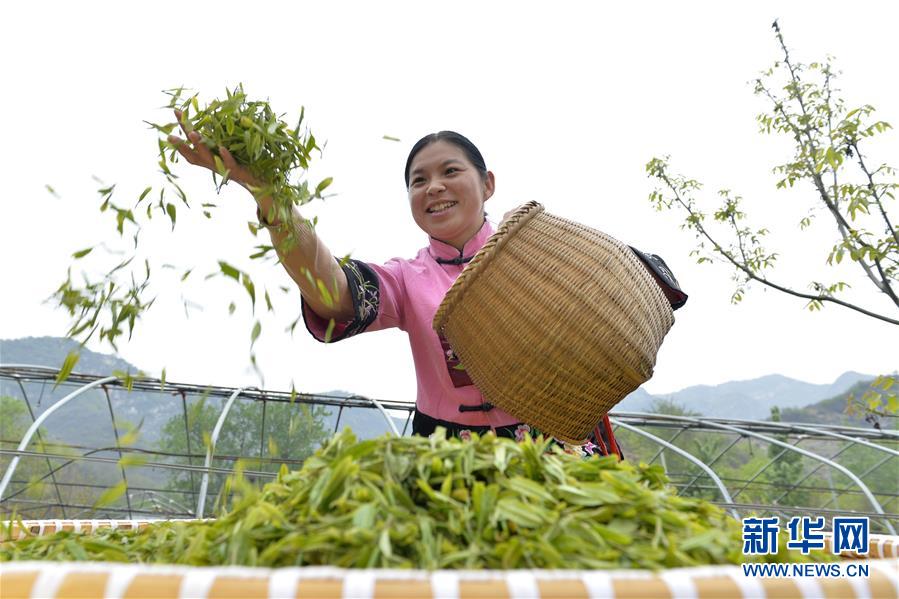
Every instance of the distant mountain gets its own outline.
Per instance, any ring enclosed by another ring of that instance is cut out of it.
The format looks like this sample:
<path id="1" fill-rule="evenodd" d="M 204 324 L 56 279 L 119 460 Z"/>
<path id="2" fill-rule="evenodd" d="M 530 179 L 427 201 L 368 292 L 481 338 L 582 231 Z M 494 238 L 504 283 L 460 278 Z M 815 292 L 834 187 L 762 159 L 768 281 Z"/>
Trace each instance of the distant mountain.
<path id="1" fill-rule="evenodd" d="M 766 419 L 775 405 L 783 409 L 800 408 L 843 394 L 853 385 L 875 377 L 851 371 L 840 375 L 832 384 L 813 384 L 775 374 L 744 381 L 734 381 L 716 385 L 696 385 L 670 394 L 653 395 L 639 388 L 615 407 L 616 411 L 650 411 L 654 402 L 659 399 L 670 400 L 686 409 L 706 415 L 750 419 Z M 59 367 L 67 354 L 79 345 L 73 340 L 53 337 L 32 337 L 12 340 L 0 340 L 0 364 L 30 364 Z M 133 423 L 144 421 L 148 441 L 155 437 L 154 431 L 179 407 L 159 400 L 158 394 L 147 394 L 147 398 L 135 393 L 127 400 L 118 400 L 115 406 L 121 406 L 122 418 Z M 389 428 L 378 410 L 355 409 L 344 411 L 339 428 L 349 425 L 362 438 L 381 435 Z M 115 370 L 138 372 L 137 367 L 118 357 L 82 349 L 82 355 L 75 369 L 79 373 L 106 375 Z M 109 430 L 109 416 L 105 401 L 90 408 L 91 420 L 86 419 L 87 407 L 72 415 L 79 425 L 67 427 L 66 436 L 74 437 Z M 38 413 L 60 398 L 61 388 L 53 392 L 46 386 L 28 391 L 29 395 L 42 398 L 34 410 Z M 338 409 L 334 409 L 328 418 L 332 426 L 336 421 Z M 327 395 L 350 396 L 346 391 L 330 391 Z M 406 418 L 396 418 L 397 428 L 402 430 Z"/>
<path id="2" fill-rule="evenodd" d="M 637 389 L 626 397 L 612 409 L 616 411 L 651 412 L 651 407 L 656 400 L 663 396 L 651 395 L 641 387 Z"/>
<path id="3" fill-rule="evenodd" d="M 68 354 L 80 346 L 77 342 L 67 338 L 51 337 L 29 337 L 21 339 L 5 340 L 0 340 L 0 365 L 13 364 L 41 366 L 59 368 Z M 85 348 L 80 349 L 81 356 L 74 370 L 79 373 L 97 375 L 109 375 L 115 370 L 136 373 L 138 369 L 126 361 L 113 355 L 94 352 Z"/>
<path id="4" fill-rule="evenodd" d="M 785 409 L 781 411 L 781 420 L 785 422 L 842 425 L 870 429 L 872 425 L 860 416 L 846 414 L 847 401 L 850 395 L 860 398 L 870 388 L 871 380 L 865 380 L 857 383 L 847 390 L 832 397 L 802 408 Z M 880 422 L 881 427 L 894 429 L 899 428 L 896 418 L 882 418 Z"/>
<path id="5" fill-rule="evenodd" d="M 109 405 L 102 390 L 93 390 L 61 408 L 43 425 L 52 438 L 68 444 L 81 445 L 86 438 L 97 444 L 115 446 L 115 437 Z M 142 424 L 140 438 L 136 446 L 150 448 L 159 440 L 165 423 L 183 411 L 180 397 L 165 393 L 133 391 L 129 393 L 119 389 L 110 389 L 109 394 L 120 431 L 124 429 L 126 423 L 133 425 Z M 68 353 L 79 347 L 78 343 L 67 338 L 49 337 L 32 337 L 12 340 L 0 340 L 0 365 L 17 364 L 59 368 Z M 325 422 L 327 430 L 351 428 L 360 440 L 376 437 L 391 431 L 380 410 L 363 408 L 343 409 L 328 407 Z M 83 348 L 74 372 L 83 374 L 108 375 L 117 370 L 134 373 L 139 372 L 139 368 L 122 359 Z M 38 416 L 70 392 L 73 388 L 62 386 L 54 390 L 52 384 L 23 382 L 33 413 Z M 21 397 L 21 390 L 17 384 L 8 380 L 0 380 L 0 394 Z M 334 397 L 349 397 L 354 394 L 344 391 L 330 391 L 322 394 Z M 407 419 L 394 417 L 394 425 L 402 432 Z M 210 399 L 223 407 L 224 399 Z"/>
<path id="6" fill-rule="evenodd" d="M 624 399 L 615 409 L 621 411 L 649 411 L 655 399 L 663 398 L 706 416 L 729 417 L 744 419 L 766 419 L 770 414 L 771 407 L 790 408 L 800 408 L 843 393 L 859 381 L 870 380 L 875 376 L 850 371 L 842 374 L 832 384 L 812 384 L 776 374 L 769 375 L 750 380 L 729 382 L 718 385 L 700 385 L 688 387 L 674 393 L 656 396 L 639 389 Z"/>
<path id="7" fill-rule="evenodd" d="M 109 404 L 113 405 L 119 432 L 126 430 L 127 426 L 142 424 L 140 446 L 150 444 L 158 440 L 162 425 L 170 415 L 170 402 L 160 401 L 158 394 L 135 391 L 131 393 L 114 389 L 109 390 L 110 403 L 102 389 L 89 391 L 79 398 L 59 409 L 44 426 L 52 438 L 70 444 L 80 444 L 87 438 L 98 444 L 115 446 L 115 436 Z M 0 365 L 26 365 L 59 368 L 68 354 L 81 346 L 69 338 L 49 337 L 29 337 L 24 339 L 0 340 Z M 139 369 L 121 358 L 80 348 L 80 357 L 74 369 L 76 373 L 107 376 L 116 371 L 138 373 Z M 54 390 L 52 384 L 25 382 L 24 387 L 35 416 L 39 415 L 72 391 L 71 387 L 60 386 Z M 0 380 L 0 394 L 21 397 L 21 390 L 18 385 L 8 380 Z"/>
<path id="8" fill-rule="evenodd" d="M 339 408 L 329 408 L 329 413 L 326 422 L 330 429 L 339 431 L 349 427 L 359 439 L 368 439 L 378 437 L 391 432 L 390 425 L 379 410 L 366 408 L 345 408 L 341 413 Z M 405 427 L 405 435 L 411 434 L 411 419 L 406 427 L 406 417 L 391 416 L 395 427 L 402 434 Z M 330 396 L 342 396 L 349 397 L 353 395 L 340 391 L 333 391 L 326 394 Z M 340 420 L 336 420 L 339 414 Z"/>

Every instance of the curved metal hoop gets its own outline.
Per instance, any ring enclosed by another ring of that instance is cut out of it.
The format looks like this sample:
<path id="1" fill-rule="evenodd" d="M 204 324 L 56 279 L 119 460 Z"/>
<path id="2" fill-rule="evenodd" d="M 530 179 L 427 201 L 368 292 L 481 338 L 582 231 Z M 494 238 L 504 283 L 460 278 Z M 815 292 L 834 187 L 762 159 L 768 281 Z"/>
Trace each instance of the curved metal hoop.
<path id="1" fill-rule="evenodd" d="M 824 463 L 839 471 L 853 481 L 866 497 L 876 513 L 886 515 L 882 507 L 866 485 L 854 474 L 843 466 L 824 457 L 809 451 L 756 432 L 733 426 L 691 417 L 666 415 L 666 417 L 677 420 L 696 423 L 722 429 L 757 438 L 783 448 L 788 451 L 793 451 L 810 458 Z M 890 534 L 897 534 L 895 528 L 889 520 L 885 518 L 884 523 Z"/>
<path id="2" fill-rule="evenodd" d="M 210 468 L 217 440 L 226 419 L 233 403 L 236 399 L 246 388 L 239 388 L 228 399 L 217 421 L 212 433 L 209 446 L 207 450 L 196 511 L 196 516 L 199 520 L 204 517 L 204 513 L 205 503 L 208 487 Z"/>
<path id="3" fill-rule="evenodd" d="M 68 395 L 43 412 L 32 424 L 26 432 L 17 448 L 17 451 L 23 451 L 28 445 L 32 437 L 40 426 L 47 418 L 64 405 L 91 389 L 106 383 L 114 381 L 119 378 L 115 376 L 109 376 L 92 382 L 79 388 Z M 20 456 L 16 454 L 11 461 L 0 483 L 0 500 L 5 491 L 20 460 Z"/>
<path id="4" fill-rule="evenodd" d="M 721 480 L 713 470 L 696 457 L 682 449 L 656 436 L 632 426 L 610 418 L 616 425 L 643 436 L 687 459 L 698 466 L 707 473 L 716 485 L 721 493 L 724 500 L 729 504 L 733 504 L 733 499 Z M 731 507 L 730 510 L 733 516 L 738 519 L 741 517 L 735 508 Z"/>

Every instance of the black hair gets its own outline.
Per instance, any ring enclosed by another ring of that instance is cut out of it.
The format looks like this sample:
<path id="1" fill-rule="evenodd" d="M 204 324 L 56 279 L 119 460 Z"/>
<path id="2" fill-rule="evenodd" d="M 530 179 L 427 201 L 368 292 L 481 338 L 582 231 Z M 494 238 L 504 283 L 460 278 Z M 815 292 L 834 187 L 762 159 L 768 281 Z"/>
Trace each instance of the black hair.
<path id="1" fill-rule="evenodd" d="M 445 141 L 459 147 L 482 177 L 482 179 L 486 179 L 487 175 L 487 169 L 483 158 L 479 150 L 468 138 L 454 131 L 442 131 L 427 135 L 414 144 L 410 152 L 405 167 L 405 182 L 407 189 L 409 186 L 409 181 L 411 164 L 415 156 L 425 147 L 437 141 Z"/>

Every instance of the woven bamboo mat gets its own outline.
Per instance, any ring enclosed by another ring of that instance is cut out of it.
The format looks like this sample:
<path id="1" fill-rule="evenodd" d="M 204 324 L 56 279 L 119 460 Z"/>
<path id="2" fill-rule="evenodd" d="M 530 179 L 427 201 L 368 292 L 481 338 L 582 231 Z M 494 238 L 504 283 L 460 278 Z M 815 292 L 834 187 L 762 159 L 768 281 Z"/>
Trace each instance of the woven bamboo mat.
<path id="1" fill-rule="evenodd" d="M 472 599 L 500 598 L 521 599 L 572 599 L 606 597 L 621 599 L 678 597 L 715 598 L 798 597 L 895 598 L 899 592 L 899 570 L 896 559 L 853 561 L 856 566 L 867 565 L 868 577 L 848 578 L 766 578 L 745 576 L 740 566 L 721 566 L 671 569 L 655 573 L 643 571 L 454 571 L 346 570 L 318 567 L 270 569 L 227 567 L 209 568 L 88 563 L 58 563 L 36 562 L 0 564 L 0 587 L 4 599 L 35 597 L 65 599 L 89 597 L 126 598 L 269 598 L 294 597 L 299 599 L 344 598 L 361 599 L 416 598 L 447 598 Z"/>

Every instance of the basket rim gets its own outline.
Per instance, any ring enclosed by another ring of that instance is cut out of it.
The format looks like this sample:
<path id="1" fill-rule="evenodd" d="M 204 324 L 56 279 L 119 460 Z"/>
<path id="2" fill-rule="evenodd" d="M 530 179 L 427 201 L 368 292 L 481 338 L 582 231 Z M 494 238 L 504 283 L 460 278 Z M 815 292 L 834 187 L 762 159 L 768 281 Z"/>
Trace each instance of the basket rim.
<path id="1" fill-rule="evenodd" d="M 538 214 L 544 211 L 543 205 L 536 201 L 532 200 L 518 207 L 505 219 L 501 223 L 497 230 L 485 243 L 460 274 L 445 295 L 437 309 L 432 324 L 433 328 L 438 334 L 442 333 L 453 309 L 457 303 L 458 296 L 462 295 L 472 282 L 486 267 L 496 254 L 497 250 L 509 239 L 517 233 L 525 223 Z"/>

